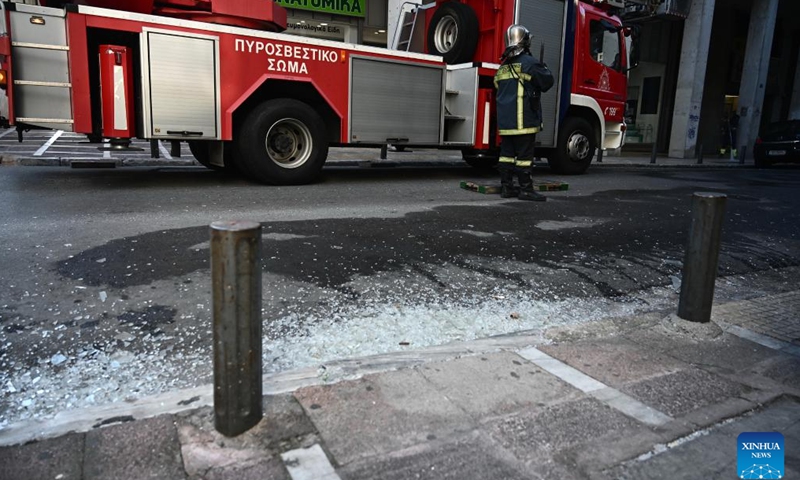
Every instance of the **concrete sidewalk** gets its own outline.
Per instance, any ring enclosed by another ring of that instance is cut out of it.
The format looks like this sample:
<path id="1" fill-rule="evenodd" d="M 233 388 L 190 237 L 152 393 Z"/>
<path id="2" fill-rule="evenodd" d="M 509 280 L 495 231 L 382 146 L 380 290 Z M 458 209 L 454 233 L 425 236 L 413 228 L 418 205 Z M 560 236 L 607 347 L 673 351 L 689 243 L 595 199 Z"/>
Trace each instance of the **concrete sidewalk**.
<path id="1" fill-rule="evenodd" d="M 0 462 L 0 479 L 383 479 L 697 479 L 736 478 L 737 434 L 744 432 L 779 431 L 785 436 L 785 479 L 800 477 L 800 290 L 715 306 L 711 324 L 691 324 L 664 312 L 549 330 L 546 344 L 524 333 L 401 353 L 336 362 L 316 369 L 279 374 L 265 378 L 264 418 L 255 428 L 236 438 L 224 438 L 214 430 L 210 403 L 210 386 L 154 398 L 144 402 L 66 414 L 48 423 L 17 425 L 0 431 Z"/>

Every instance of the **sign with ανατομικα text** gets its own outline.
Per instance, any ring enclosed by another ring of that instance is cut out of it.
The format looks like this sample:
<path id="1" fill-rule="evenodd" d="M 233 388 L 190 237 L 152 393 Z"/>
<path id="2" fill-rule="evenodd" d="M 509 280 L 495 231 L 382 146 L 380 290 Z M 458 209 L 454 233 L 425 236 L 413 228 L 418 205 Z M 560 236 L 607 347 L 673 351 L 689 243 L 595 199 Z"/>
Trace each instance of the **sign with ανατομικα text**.
<path id="1" fill-rule="evenodd" d="M 335 14 L 351 16 L 364 17 L 365 15 L 364 5 L 366 0 L 275 0 L 278 4 L 286 8 L 324 12 Z"/>

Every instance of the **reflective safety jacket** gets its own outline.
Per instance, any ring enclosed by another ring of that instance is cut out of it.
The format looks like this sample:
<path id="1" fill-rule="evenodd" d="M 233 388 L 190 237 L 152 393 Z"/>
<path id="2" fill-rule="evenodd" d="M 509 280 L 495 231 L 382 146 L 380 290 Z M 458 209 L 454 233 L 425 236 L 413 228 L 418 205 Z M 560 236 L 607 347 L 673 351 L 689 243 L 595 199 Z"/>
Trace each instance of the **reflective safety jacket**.
<path id="1" fill-rule="evenodd" d="M 538 133 L 542 127 L 541 93 L 550 89 L 555 81 L 547 66 L 534 59 L 529 53 L 523 53 L 505 61 L 498 70 L 494 78 L 494 83 L 498 93 L 496 98 L 499 135 L 516 135 Z"/>

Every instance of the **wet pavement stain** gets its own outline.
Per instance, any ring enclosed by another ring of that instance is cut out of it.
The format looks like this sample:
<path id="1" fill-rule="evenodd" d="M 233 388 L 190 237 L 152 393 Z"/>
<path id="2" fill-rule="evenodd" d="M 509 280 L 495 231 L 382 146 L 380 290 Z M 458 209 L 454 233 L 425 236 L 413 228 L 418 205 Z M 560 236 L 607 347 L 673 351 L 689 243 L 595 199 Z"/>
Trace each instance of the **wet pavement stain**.
<path id="1" fill-rule="evenodd" d="M 679 270 L 673 266 L 664 267 L 658 258 L 681 262 L 690 220 L 691 194 L 697 189 L 686 187 L 670 190 L 627 190 L 607 191 L 584 197 L 557 197 L 557 201 L 535 206 L 514 200 L 486 206 L 444 206 L 395 218 L 330 219 L 263 223 L 262 263 L 264 271 L 298 281 L 347 292 L 350 280 L 383 272 L 403 271 L 423 276 L 442 287 L 448 286 L 428 270 L 430 266 L 451 265 L 483 275 L 524 286 L 527 280 L 514 272 L 497 270 L 491 265 L 511 261 L 533 265 L 548 269 L 565 269 L 592 283 L 604 296 L 617 296 L 624 293 L 591 271 L 610 270 L 625 276 L 624 262 L 636 262 L 651 269 L 654 279 L 644 283 L 651 285 L 668 283 L 668 277 Z M 209 268 L 208 227 L 203 226 L 150 233 L 114 240 L 57 263 L 56 269 L 62 276 L 81 280 L 85 285 L 124 288 L 182 276 Z M 757 197 L 739 194 L 729 198 L 723 249 L 734 257 L 743 255 L 752 262 L 786 267 L 798 262 L 765 249 L 756 252 L 745 244 L 739 249 L 737 233 L 754 232 L 755 222 L 786 221 L 785 212 L 761 211 Z M 547 231 L 533 227 L 543 221 L 568 223 L 574 218 L 603 218 L 602 226 L 580 226 Z M 722 259 L 721 265 L 740 263 L 740 258 Z M 786 227 L 791 236 L 797 236 L 798 226 Z"/>

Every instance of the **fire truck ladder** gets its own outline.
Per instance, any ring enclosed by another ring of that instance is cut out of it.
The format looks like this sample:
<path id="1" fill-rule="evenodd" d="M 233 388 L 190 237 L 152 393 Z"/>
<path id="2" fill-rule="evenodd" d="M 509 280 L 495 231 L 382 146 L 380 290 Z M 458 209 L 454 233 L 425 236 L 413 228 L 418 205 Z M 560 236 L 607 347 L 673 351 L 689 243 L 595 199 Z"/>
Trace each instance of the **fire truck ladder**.
<path id="1" fill-rule="evenodd" d="M 15 121 L 22 124 L 68 131 L 73 131 L 74 120 L 72 116 L 71 97 L 72 85 L 70 79 L 65 11 L 58 9 L 18 4 L 15 11 L 10 11 L 10 19 L 12 36 L 11 49 L 13 65 L 13 82 Z"/>
<path id="2" fill-rule="evenodd" d="M 397 50 L 420 52 L 424 51 L 423 38 L 423 28 L 417 28 L 423 26 L 424 22 L 417 23 L 417 19 L 421 15 L 423 10 L 431 6 L 421 6 L 413 2 L 404 2 L 401 6 L 401 13 L 395 33 L 392 49 Z"/>

